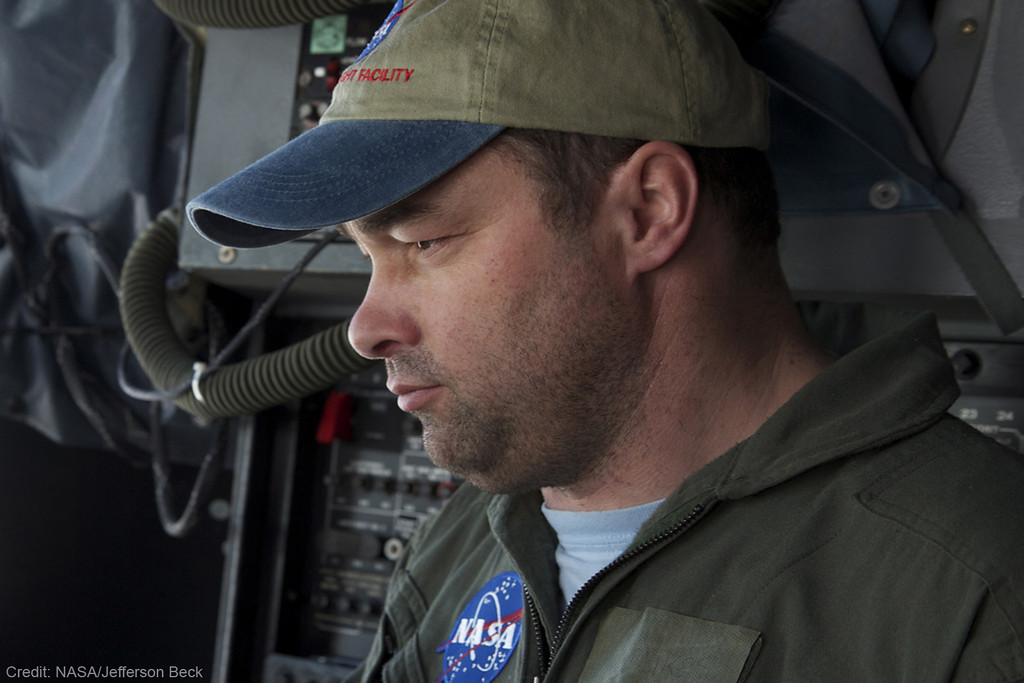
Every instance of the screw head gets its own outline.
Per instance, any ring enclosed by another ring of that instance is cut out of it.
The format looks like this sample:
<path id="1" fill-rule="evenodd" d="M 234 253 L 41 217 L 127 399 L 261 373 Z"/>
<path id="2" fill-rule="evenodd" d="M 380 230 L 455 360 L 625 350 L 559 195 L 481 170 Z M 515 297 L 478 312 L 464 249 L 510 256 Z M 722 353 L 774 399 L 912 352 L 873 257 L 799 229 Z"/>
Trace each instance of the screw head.
<path id="1" fill-rule="evenodd" d="M 883 180 L 874 184 L 869 191 L 869 200 L 872 206 L 877 209 L 884 210 L 892 209 L 898 205 L 901 199 L 902 192 L 898 183 L 891 180 Z"/>
<path id="2" fill-rule="evenodd" d="M 218 260 L 224 264 L 230 264 L 235 260 L 237 253 L 235 249 L 225 246 L 221 246 L 218 252 Z"/>
<path id="3" fill-rule="evenodd" d="M 973 379 L 978 376 L 982 368 L 982 360 L 975 351 L 968 349 L 960 349 L 953 354 L 951 359 L 957 379 L 962 380 L 966 380 Z"/>

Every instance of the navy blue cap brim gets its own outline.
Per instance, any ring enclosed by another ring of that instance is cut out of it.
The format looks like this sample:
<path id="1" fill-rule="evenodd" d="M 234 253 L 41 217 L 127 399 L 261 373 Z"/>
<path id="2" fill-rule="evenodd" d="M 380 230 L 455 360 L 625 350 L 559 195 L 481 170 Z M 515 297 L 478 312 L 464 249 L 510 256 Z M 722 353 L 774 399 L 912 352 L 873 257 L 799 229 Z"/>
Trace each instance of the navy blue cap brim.
<path id="1" fill-rule="evenodd" d="M 503 130 L 502 126 L 454 121 L 342 120 L 322 123 L 193 199 L 187 206 L 187 215 L 195 228 L 213 242 L 230 247 L 249 248 L 279 244 L 313 232 L 373 213 L 410 195 L 434 181 L 473 154 Z"/>

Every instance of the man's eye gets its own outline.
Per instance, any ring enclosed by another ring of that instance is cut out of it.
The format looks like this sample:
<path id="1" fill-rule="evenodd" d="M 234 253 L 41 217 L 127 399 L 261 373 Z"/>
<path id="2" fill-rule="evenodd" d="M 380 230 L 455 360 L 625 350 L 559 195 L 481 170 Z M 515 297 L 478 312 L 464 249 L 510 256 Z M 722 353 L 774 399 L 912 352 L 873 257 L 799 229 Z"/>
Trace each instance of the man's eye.
<path id="1" fill-rule="evenodd" d="M 438 248 L 446 241 L 447 237 L 437 237 L 435 238 L 403 242 L 405 248 L 423 253 L 431 252 Z"/>
<path id="2" fill-rule="evenodd" d="M 434 247 L 440 241 L 439 237 L 438 239 L 421 240 L 413 243 L 416 248 L 421 251 L 426 251 Z"/>

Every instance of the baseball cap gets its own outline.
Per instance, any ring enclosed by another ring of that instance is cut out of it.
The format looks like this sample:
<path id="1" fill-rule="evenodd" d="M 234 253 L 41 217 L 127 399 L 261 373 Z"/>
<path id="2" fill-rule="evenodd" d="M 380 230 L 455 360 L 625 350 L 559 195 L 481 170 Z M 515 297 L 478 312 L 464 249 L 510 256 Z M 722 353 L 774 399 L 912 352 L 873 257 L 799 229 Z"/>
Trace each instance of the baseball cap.
<path id="1" fill-rule="evenodd" d="M 358 59 L 341 76 L 319 125 L 190 201 L 186 212 L 197 230 L 215 243 L 241 248 L 267 246 L 366 215 L 409 196 L 464 161 L 507 127 L 532 128 L 713 147 L 749 147 L 768 148 L 768 89 L 764 76 L 746 64 L 724 27 L 696 0 L 399 0 Z"/>

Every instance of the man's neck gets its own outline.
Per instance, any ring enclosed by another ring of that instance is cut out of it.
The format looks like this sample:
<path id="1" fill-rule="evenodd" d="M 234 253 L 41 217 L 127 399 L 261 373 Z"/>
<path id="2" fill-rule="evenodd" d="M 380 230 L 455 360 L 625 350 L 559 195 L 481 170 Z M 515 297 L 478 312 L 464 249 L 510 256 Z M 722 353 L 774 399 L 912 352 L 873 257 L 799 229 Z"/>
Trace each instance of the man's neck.
<path id="1" fill-rule="evenodd" d="M 673 329 L 685 331 L 652 346 L 652 379 L 631 428 L 603 462 L 600 471 L 575 487 L 542 489 L 546 505 L 557 510 L 604 510 L 625 508 L 665 498 L 693 473 L 751 435 L 794 394 L 832 361 L 808 339 L 795 313 L 782 307 L 777 314 L 764 315 L 764 310 L 740 319 L 725 312 L 712 325 L 705 325 L 699 342 L 684 339 L 695 328 L 676 325 Z M 721 322 L 729 319 L 741 321 L 732 329 Z"/>

